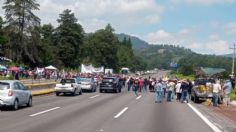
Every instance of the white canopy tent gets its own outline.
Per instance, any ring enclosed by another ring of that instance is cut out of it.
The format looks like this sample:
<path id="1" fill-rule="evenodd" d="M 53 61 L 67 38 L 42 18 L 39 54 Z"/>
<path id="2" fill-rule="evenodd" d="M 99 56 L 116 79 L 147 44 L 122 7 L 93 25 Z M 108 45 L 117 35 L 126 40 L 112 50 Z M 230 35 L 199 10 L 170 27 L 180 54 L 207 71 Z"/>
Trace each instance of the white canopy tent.
<path id="1" fill-rule="evenodd" d="M 45 69 L 50 70 L 57 70 L 57 68 L 51 65 L 46 67 L 45 68 Z"/>

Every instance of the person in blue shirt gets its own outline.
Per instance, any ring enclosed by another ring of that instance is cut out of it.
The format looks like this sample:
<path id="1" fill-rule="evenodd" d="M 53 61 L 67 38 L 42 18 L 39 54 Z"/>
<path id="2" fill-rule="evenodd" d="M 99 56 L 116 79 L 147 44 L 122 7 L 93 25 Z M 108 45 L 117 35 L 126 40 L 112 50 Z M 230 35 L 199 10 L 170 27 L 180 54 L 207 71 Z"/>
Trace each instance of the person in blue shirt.
<path id="1" fill-rule="evenodd" d="M 163 85 L 161 80 L 160 80 L 155 84 L 154 89 L 155 87 L 155 103 L 159 102 L 160 104 L 162 102 L 163 94 Z"/>
<path id="2" fill-rule="evenodd" d="M 224 97 L 224 102 L 227 107 L 230 103 L 230 95 L 232 87 L 230 80 L 226 80 L 224 86 L 223 85 Z"/>

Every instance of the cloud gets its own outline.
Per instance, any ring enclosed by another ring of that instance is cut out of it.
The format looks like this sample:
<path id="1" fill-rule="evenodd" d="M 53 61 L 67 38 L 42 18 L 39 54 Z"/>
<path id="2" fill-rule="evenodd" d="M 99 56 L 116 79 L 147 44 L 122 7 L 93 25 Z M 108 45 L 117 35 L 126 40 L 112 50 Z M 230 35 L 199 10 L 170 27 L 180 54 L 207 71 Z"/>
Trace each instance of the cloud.
<path id="1" fill-rule="evenodd" d="M 200 5 L 209 6 L 217 4 L 230 3 L 236 3 L 236 0 L 172 0 L 173 3 L 178 4 L 183 4 L 196 5 Z"/>
<path id="2" fill-rule="evenodd" d="M 162 29 L 155 32 L 152 32 L 145 36 L 144 35 L 145 40 L 151 44 L 166 44 L 179 45 L 190 49 L 198 53 L 209 54 L 209 53 L 213 54 L 217 54 L 217 55 L 230 53 L 229 44 L 230 43 L 225 40 L 222 40 L 219 36 L 218 34 L 212 34 L 208 36 L 206 41 L 201 41 L 195 38 L 196 37 L 195 34 L 196 33 L 199 31 L 194 29 L 196 28 L 184 28 L 183 30 L 182 28 L 179 32 L 175 33 L 171 33 L 166 31 Z"/>
<path id="3" fill-rule="evenodd" d="M 132 27 L 139 26 L 146 24 L 157 24 L 160 20 L 160 16 L 164 10 L 164 7 L 157 4 L 158 3 L 154 0 L 97 0 L 67 0 L 66 2 L 62 0 L 41 0 L 37 2 L 41 5 L 40 10 L 36 12 L 42 20 L 42 23 L 52 23 L 53 25 L 57 25 L 56 20 L 61 12 L 66 9 L 70 9 L 74 12 L 76 17 L 78 18 L 85 30 L 87 32 L 95 31 L 101 27 L 103 27 L 104 23 L 108 24 L 109 22 L 113 26 L 118 26 L 116 30 L 125 29 L 128 27 Z"/>
<path id="4" fill-rule="evenodd" d="M 167 44 L 180 45 L 187 42 L 189 38 L 190 39 L 193 38 L 193 37 L 198 30 L 195 29 L 197 28 L 184 28 L 179 31 L 180 32 L 175 33 L 171 33 L 166 31 L 162 29 L 155 32 L 148 33 L 145 37 L 144 35 L 144 39 L 148 42 L 152 44 Z"/>
<path id="5" fill-rule="evenodd" d="M 224 29 L 226 33 L 226 34 L 231 35 L 235 35 L 236 33 L 236 22 L 233 22 L 226 24 L 224 28 Z"/>

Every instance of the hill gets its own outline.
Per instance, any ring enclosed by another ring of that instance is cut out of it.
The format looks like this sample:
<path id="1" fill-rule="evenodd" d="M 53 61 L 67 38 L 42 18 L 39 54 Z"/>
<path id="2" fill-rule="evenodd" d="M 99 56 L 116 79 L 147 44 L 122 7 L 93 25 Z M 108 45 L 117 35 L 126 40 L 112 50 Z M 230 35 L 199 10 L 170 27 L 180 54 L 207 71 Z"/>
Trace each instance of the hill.
<path id="1" fill-rule="evenodd" d="M 132 43 L 132 48 L 134 49 L 138 49 L 147 47 L 149 44 L 146 42 L 142 40 L 137 37 L 129 35 L 122 33 L 120 34 L 116 34 L 116 37 L 120 40 L 118 41 L 123 41 L 125 37 L 126 39 L 130 38 Z"/>
<path id="2" fill-rule="evenodd" d="M 131 41 L 133 45 L 134 54 L 143 65 L 142 69 L 151 69 L 155 68 L 164 69 L 174 69 L 170 66 L 171 64 L 172 63 L 177 64 L 177 68 L 173 68 L 186 75 L 190 74 L 194 74 L 196 68 L 203 67 L 222 68 L 226 69 L 228 75 L 229 74 L 231 67 L 231 58 L 224 56 L 209 55 L 205 55 L 199 54 L 194 52 L 189 49 L 182 47 L 173 45 L 153 44 L 151 45 L 144 41 L 136 37 L 133 37 L 129 35 L 123 34 L 117 34 L 116 36 L 118 37 L 121 42 L 125 37 L 128 38 L 130 37 Z"/>

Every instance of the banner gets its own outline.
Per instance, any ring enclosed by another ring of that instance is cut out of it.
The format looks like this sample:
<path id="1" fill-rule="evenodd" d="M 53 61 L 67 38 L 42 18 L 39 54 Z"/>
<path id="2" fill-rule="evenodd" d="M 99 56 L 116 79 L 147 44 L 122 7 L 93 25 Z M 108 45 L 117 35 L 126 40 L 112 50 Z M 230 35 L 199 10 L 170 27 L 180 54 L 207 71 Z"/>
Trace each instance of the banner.
<path id="1" fill-rule="evenodd" d="M 91 65 L 86 65 L 82 64 L 81 67 L 81 73 L 103 73 L 104 71 L 104 67 L 100 67 L 96 68 Z"/>

